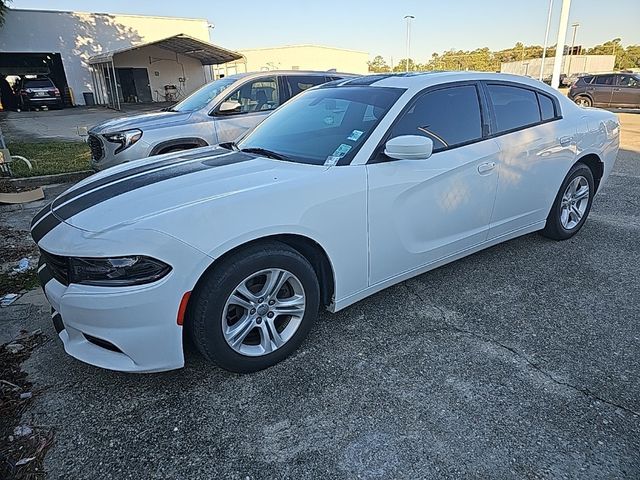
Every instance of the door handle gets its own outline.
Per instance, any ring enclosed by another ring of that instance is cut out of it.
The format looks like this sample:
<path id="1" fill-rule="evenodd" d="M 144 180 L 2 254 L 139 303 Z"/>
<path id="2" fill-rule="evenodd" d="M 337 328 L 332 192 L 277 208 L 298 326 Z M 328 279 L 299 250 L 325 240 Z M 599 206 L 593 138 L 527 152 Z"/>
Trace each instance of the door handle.
<path id="1" fill-rule="evenodd" d="M 573 141 L 573 137 L 571 136 L 562 136 L 564 137 L 560 137 L 559 140 L 560 145 L 564 147 L 569 146 L 572 142 Z"/>
<path id="2" fill-rule="evenodd" d="M 484 174 L 488 172 L 489 172 L 495 168 L 496 164 L 495 162 L 488 162 L 478 165 L 477 169 L 480 174 Z"/>
<path id="3" fill-rule="evenodd" d="M 621 91 L 621 89 L 619 88 L 614 88 L 613 91 Z"/>

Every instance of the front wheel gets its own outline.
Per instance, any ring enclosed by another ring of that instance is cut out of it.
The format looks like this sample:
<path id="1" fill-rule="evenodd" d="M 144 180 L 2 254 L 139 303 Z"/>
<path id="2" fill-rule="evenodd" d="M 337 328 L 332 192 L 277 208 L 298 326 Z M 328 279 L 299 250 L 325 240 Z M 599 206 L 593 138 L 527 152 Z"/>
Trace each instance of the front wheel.
<path id="1" fill-rule="evenodd" d="M 582 163 L 578 162 L 570 170 L 562 184 L 549 214 L 542 235 L 557 240 L 565 240 L 576 234 L 582 227 L 590 211 L 595 190 L 593 176 L 589 167 Z"/>
<path id="2" fill-rule="evenodd" d="M 251 246 L 225 259 L 210 272 L 194 292 L 187 325 L 192 339 L 198 349 L 206 358 L 227 370 L 240 373 L 254 372 L 271 366 L 281 361 L 297 349 L 309 332 L 318 314 L 319 302 L 319 286 L 315 271 L 307 259 L 298 252 L 279 242 L 272 242 L 268 244 Z"/>

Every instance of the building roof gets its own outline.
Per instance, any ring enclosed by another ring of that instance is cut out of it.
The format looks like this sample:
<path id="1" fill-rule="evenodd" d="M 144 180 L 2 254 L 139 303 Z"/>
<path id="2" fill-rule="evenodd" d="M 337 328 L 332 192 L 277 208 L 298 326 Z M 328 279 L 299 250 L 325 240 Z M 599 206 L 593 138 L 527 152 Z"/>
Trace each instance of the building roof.
<path id="1" fill-rule="evenodd" d="M 93 56 L 89 58 L 89 63 L 94 64 L 103 63 L 112 61 L 113 57 L 118 54 L 144 48 L 150 46 L 154 46 L 199 60 L 204 65 L 218 65 L 242 59 L 243 55 L 237 52 L 228 50 L 210 43 L 189 36 L 184 34 L 179 34 L 164 39 L 106 52 Z"/>

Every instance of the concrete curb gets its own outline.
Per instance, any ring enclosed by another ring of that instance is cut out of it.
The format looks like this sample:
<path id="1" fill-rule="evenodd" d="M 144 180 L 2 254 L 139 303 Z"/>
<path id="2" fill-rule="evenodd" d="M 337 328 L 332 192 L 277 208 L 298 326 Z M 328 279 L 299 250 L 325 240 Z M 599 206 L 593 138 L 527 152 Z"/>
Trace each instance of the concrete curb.
<path id="1" fill-rule="evenodd" d="M 5 179 L 17 188 L 33 188 L 45 185 L 67 183 L 76 183 L 85 178 L 95 173 L 94 171 L 90 170 L 83 171 L 48 175 L 29 177 L 10 179 L 12 178 Z"/>

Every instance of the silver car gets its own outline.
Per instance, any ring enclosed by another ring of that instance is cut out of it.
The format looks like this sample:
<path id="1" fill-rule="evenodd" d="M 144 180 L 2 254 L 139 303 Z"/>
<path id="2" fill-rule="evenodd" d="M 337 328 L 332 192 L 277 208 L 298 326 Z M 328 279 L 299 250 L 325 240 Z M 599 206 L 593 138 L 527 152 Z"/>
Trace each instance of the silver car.
<path id="1" fill-rule="evenodd" d="M 180 102 L 164 111 L 114 119 L 98 124 L 89 130 L 88 142 L 92 153 L 92 165 L 94 169 L 101 170 L 125 162 L 155 155 L 232 141 L 258 124 L 281 104 L 306 89 L 326 82 L 353 76 L 329 72 L 295 71 L 270 71 L 232 75 L 207 84 Z"/>

